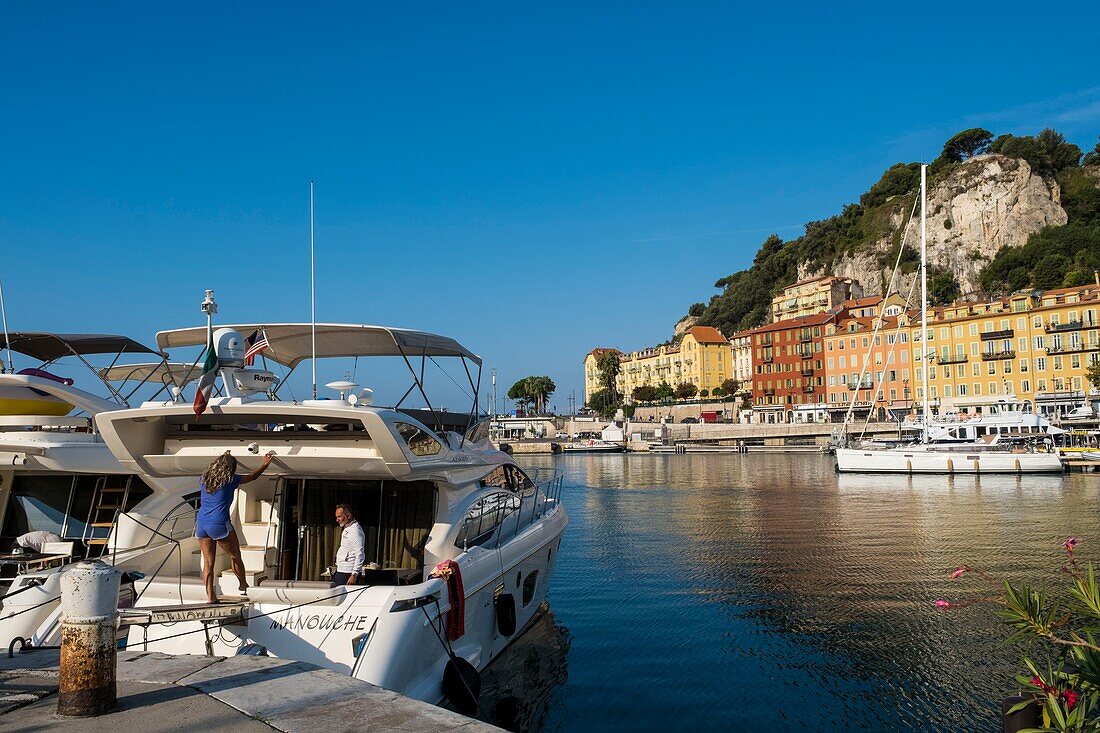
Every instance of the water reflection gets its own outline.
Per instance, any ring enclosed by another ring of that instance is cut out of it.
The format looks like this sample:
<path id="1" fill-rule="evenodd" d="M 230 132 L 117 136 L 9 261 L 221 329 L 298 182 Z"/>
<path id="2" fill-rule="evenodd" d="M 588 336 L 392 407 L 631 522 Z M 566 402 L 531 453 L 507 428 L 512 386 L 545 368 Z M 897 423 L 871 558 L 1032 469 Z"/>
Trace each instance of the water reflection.
<path id="1" fill-rule="evenodd" d="M 496 660 L 482 674 L 481 719 L 510 731 L 542 731 L 554 718 L 554 711 L 561 709 L 564 692 L 561 688 L 567 680 L 567 660 L 571 636 L 568 630 L 555 619 L 554 614 L 544 608 L 529 628 Z"/>
<path id="2" fill-rule="evenodd" d="M 571 517 L 550 594 L 550 605 L 575 636 L 568 652 L 570 675 L 532 730 L 667 730 L 706 725 L 765 731 L 817 728 L 893 730 L 996 729 L 995 704 L 1009 686 L 1018 652 L 1002 644 L 1003 630 L 980 608 L 948 616 L 934 610 L 931 600 L 966 592 L 946 579 L 950 569 L 963 562 L 986 567 L 996 574 L 1033 578 L 1058 566 L 1058 545 L 1069 533 L 1100 541 L 1100 521 L 1093 509 L 1100 493 L 1094 476 L 837 476 L 829 456 L 715 455 L 665 456 L 568 456 L 529 459 L 534 465 L 556 465 L 566 470 L 565 501 Z"/>

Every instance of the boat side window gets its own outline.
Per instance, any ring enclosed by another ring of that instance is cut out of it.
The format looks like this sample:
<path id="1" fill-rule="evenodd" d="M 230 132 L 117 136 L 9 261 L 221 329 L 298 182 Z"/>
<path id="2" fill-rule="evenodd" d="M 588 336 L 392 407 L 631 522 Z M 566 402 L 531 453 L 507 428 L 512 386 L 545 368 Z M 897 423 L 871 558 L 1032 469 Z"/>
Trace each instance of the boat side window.
<path id="1" fill-rule="evenodd" d="M 497 530 L 506 517 L 518 509 L 520 505 L 519 497 L 513 494 L 500 492 L 487 496 L 475 503 L 467 512 L 455 541 L 455 546 L 464 549 L 473 546 L 481 546 L 492 547 L 495 542 Z"/>
<path id="2" fill-rule="evenodd" d="M 435 455 L 441 451 L 442 445 L 436 438 L 425 431 L 413 425 L 401 422 L 396 422 L 395 426 L 398 432 L 414 455 L 419 456 Z"/>
<path id="3" fill-rule="evenodd" d="M 507 465 L 506 467 L 511 485 L 512 489 L 520 494 L 527 493 L 534 489 L 534 484 L 521 469 L 513 465 Z"/>
<path id="4" fill-rule="evenodd" d="M 496 468 L 489 474 L 481 480 L 482 487 L 491 487 L 504 489 L 510 487 L 506 470 L 506 466 L 502 465 Z"/>

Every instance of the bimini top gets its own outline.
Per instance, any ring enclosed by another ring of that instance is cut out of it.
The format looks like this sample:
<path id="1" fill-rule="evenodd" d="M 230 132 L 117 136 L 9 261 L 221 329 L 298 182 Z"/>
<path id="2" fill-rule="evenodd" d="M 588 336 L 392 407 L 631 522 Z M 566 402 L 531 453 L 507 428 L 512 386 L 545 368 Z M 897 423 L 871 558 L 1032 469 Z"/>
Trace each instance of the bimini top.
<path id="1" fill-rule="evenodd" d="M 58 334 L 43 332 L 15 332 L 8 335 L 2 347 L 46 362 L 50 362 L 65 356 L 76 355 L 137 353 L 147 353 L 159 356 L 156 352 L 125 336 L 106 334 Z"/>
<path id="2" fill-rule="evenodd" d="M 316 354 L 318 358 L 369 356 L 404 356 L 408 358 L 427 356 L 463 357 L 480 366 L 481 359 L 451 338 L 425 332 L 369 325 L 317 323 L 316 328 Z M 254 324 L 217 324 L 215 328 L 229 328 L 247 336 L 258 330 L 267 334 L 268 348 L 264 353 L 264 357 L 291 368 L 312 356 L 311 323 Z M 208 343 L 206 326 L 158 332 L 157 343 L 162 350 L 179 347 L 202 345 Z"/>
<path id="3" fill-rule="evenodd" d="M 134 381 L 146 382 L 152 380 L 162 384 L 175 384 L 181 387 L 201 376 L 202 368 L 197 364 L 163 362 L 123 365 L 119 365 L 98 370 L 100 377 L 107 381 L 115 381 L 119 382 Z"/>

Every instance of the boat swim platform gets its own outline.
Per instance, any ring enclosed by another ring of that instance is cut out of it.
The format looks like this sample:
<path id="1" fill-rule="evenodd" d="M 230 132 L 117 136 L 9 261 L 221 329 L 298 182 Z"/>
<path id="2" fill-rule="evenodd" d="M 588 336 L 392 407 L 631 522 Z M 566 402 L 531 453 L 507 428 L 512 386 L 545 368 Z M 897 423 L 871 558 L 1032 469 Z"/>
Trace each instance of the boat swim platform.
<path id="1" fill-rule="evenodd" d="M 253 604 L 246 598 L 239 599 L 235 598 L 214 604 L 208 603 L 199 603 L 127 608 L 119 610 L 119 626 L 148 625 L 184 621 L 223 622 L 237 620 L 244 620 L 246 611 Z"/>
<path id="2" fill-rule="evenodd" d="M 38 733 L 117 733 L 120 729 L 149 733 L 173 733 L 180 730 L 200 730 L 204 733 L 351 733 L 365 730 L 416 733 L 432 731 L 460 731 L 464 733 L 500 733 L 502 729 L 311 664 L 262 656 L 213 657 L 193 655 L 170 655 L 157 652 L 119 651 L 117 667 L 118 709 L 98 717 L 64 717 L 57 714 L 59 650 L 42 648 L 14 654 L 12 658 L 0 653 L 0 730 L 32 730 Z"/>

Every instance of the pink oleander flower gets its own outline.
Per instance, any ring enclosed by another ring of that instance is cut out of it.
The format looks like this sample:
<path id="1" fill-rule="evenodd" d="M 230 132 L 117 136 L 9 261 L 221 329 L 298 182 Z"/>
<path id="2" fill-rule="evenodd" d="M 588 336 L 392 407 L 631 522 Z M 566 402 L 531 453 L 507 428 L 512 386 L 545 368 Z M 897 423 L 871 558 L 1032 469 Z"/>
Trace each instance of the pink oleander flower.
<path id="1" fill-rule="evenodd" d="M 1078 537 L 1074 536 L 1070 536 L 1064 541 L 1063 546 L 1068 553 L 1072 555 L 1075 548 L 1080 541 Z"/>
<path id="2" fill-rule="evenodd" d="M 956 568 L 950 575 L 950 579 L 956 579 L 960 577 L 967 572 L 968 572 L 972 569 L 967 565 L 963 565 Z"/>
<path id="3" fill-rule="evenodd" d="M 1072 711 L 1078 701 L 1078 693 L 1072 690 L 1066 690 L 1061 693 L 1060 697 L 1064 702 L 1068 710 Z"/>
<path id="4" fill-rule="evenodd" d="M 935 606 L 939 609 L 945 610 L 951 607 L 951 603 L 943 599 L 939 599 L 934 602 Z"/>

